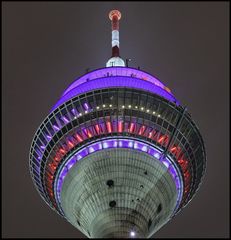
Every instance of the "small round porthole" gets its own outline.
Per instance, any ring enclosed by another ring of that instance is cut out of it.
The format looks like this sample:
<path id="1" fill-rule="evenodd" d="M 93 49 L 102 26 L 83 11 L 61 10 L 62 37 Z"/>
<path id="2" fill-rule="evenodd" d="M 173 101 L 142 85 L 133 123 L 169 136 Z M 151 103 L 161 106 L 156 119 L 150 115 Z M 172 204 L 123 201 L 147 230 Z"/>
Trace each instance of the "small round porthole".
<path id="1" fill-rule="evenodd" d="M 114 181 L 112 180 L 108 180 L 106 183 L 108 186 L 110 188 L 114 186 Z"/>
<path id="2" fill-rule="evenodd" d="M 114 201 L 110 201 L 109 204 L 109 206 L 112 208 L 116 206 L 116 201 L 112 200 Z"/>

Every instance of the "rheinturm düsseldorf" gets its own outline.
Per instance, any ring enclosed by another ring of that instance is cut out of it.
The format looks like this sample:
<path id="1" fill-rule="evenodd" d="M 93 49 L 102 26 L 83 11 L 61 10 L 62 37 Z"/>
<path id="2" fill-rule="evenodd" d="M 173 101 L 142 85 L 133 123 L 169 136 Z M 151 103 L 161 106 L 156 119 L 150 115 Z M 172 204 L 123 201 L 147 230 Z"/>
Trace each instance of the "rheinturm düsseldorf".
<path id="1" fill-rule="evenodd" d="M 30 173 L 37 191 L 46 203 L 56 212 L 89 238 L 149 238 L 164 225 L 181 211 L 191 200 L 199 188 L 205 172 L 206 162 L 206 154 L 203 139 L 196 124 L 185 106 L 179 102 L 167 86 L 151 74 L 138 68 L 128 67 L 128 59 L 122 59 L 120 54 L 119 25 L 121 14 L 117 9 L 109 12 L 112 34 L 112 54 L 104 67 L 90 71 L 73 81 L 65 90 L 48 115 L 42 122 L 35 133 L 32 142 L 29 155 L 29 163 Z"/>

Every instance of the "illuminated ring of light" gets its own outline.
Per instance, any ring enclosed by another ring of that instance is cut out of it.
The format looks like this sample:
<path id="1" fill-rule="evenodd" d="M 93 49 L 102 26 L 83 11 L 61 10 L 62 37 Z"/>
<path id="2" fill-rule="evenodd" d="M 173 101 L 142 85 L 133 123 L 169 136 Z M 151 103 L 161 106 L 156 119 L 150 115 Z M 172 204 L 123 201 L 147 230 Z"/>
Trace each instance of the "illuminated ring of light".
<path id="1" fill-rule="evenodd" d="M 180 104 L 178 100 L 171 94 L 169 93 L 165 90 L 158 86 L 153 84 L 153 83 L 136 78 L 132 77 L 116 76 L 112 76 L 114 77 L 107 77 L 95 79 L 88 82 L 83 83 L 72 89 L 60 98 L 54 106 L 53 105 L 52 111 L 65 102 L 66 102 L 72 98 L 84 93 L 91 91 L 98 90 L 96 89 L 115 88 L 122 88 L 120 87 L 130 88 L 138 90 L 144 90 L 153 93 L 162 97 L 178 105 Z"/>
<path id="2" fill-rule="evenodd" d="M 170 174 L 175 183 L 178 194 L 175 208 L 172 215 L 173 216 L 177 210 L 179 206 L 182 199 L 184 186 L 183 187 L 183 182 L 181 174 L 179 169 L 177 165 L 169 155 L 166 158 L 160 159 L 161 151 L 150 145 L 137 140 L 130 139 L 116 138 L 112 139 L 108 138 L 106 139 L 102 139 L 87 146 L 85 146 L 78 151 L 74 152 L 65 162 L 63 162 L 59 169 L 55 178 L 54 189 L 55 198 L 58 206 L 63 215 L 64 215 L 60 202 L 60 196 L 62 185 L 67 174 L 74 165 L 81 159 L 85 157 L 94 152 L 99 151 L 103 149 L 118 148 L 129 148 L 144 152 L 145 152 L 151 156 L 153 156 L 161 162 L 167 167 Z"/>
<path id="3" fill-rule="evenodd" d="M 90 81 L 95 79 L 97 78 L 106 77 L 108 73 L 113 76 L 129 76 L 133 75 L 137 78 L 142 79 L 146 81 L 148 81 L 164 89 L 165 85 L 158 79 L 149 73 L 144 71 L 145 70 L 139 70 L 136 68 L 127 67 L 123 67 L 113 66 L 114 67 L 109 67 L 97 69 L 85 74 L 78 78 L 73 81 L 67 88 L 64 92 L 62 96 L 74 88 L 83 83 L 90 80 Z"/>

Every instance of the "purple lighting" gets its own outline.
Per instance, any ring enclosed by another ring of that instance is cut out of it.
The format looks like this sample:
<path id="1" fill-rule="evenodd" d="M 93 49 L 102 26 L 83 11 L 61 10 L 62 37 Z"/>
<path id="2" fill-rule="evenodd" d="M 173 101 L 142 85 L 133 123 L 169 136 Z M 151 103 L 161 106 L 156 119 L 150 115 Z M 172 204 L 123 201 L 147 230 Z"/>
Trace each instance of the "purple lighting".
<path id="1" fill-rule="evenodd" d="M 128 146 L 132 148 L 133 146 L 133 141 L 130 141 L 128 144 Z"/>
<path id="2" fill-rule="evenodd" d="M 169 167 L 169 162 L 164 160 L 164 161 L 161 162 L 164 164 L 168 169 Z"/>
<path id="3" fill-rule="evenodd" d="M 61 129 L 55 125 L 53 125 L 53 128 L 58 131 Z"/>
<path id="4" fill-rule="evenodd" d="M 143 146 L 141 150 L 145 152 L 147 152 L 147 146 Z"/>
<path id="5" fill-rule="evenodd" d="M 65 123 L 69 123 L 69 121 L 64 115 L 62 118 Z"/>
<path id="6" fill-rule="evenodd" d="M 73 108 L 71 111 L 75 117 L 78 113 L 77 110 Z"/>
<path id="7" fill-rule="evenodd" d="M 91 91 L 98 89 L 112 88 L 119 87 L 124 87 L 136 89 L 143 90 L 156 94 L 163 97 L 164 98 L 179 105 L 179 103 L 177 99 L 171 94 L 162 88 L 150 82 L 135 78 L 119 76 L 115 77 L 107 77 L 95 79 L 89 82 L 87 82 L 77 86 L 77 87 L 73 88 L 60 98 L 53 108 L 52 107 L 52 111 L 59 106 L 70 99 L 78 95 Z"/>
<path id="8" fill-rule="evenodd" d="M 107 139 L 99 141 L 89 145 L 88 147 L 83 148 L 75 153 L 75 155 L 65 161 L 60 168 L 60 172 L 57 175 L 55 181 L 55 186 L 54 190 L 57 203 L 60 204 L 60 196 L 62 185 L 66 175 L 73 166 L 81 159 L 87 156 L 92 153 L 100 150 L 103 148 L 111 149 L 109 148 L 127 148 L 136 149 L 139 151 L 143 151 L 151 156 L 155 156 L 156 154 L 160 154 L 159 150 L 145 143 L 137 141 L 139 140 L 124 139 L 118 138 L 120 139 Z M 177 209 L 182 197 L 183 185 L 183 181 L 179 177 L 179 171 L 178 167 L 174 163 L 174 161 L 168 158 L 164 158 L 164 160 L 158 160 L 162 163 L 167 167 L 170 174 L 175 183 L 178 194 L 177 201 L 177 205 L 175 209 Z"/>
<path id="9" fill-rule="evenodd" d="M 104 142 L 103 144 L 103 148 L 108 148 L 109 147 L 107 142 Z"/>
<path id="10" fill-rule="evenodd" d="M 89 109 L 89 105 L 86 103 L 84 103 L 84 107 L 86 111 L 87 110 Z"/>
<path id="11" fill-rule="evenodd" d="M 38 156 L 41 157 L 42 156 L 42 152 L 38 149 L 35 150 L 35 151 Z"/>
<path id="12" fill-rule="evenodd" d="M 108 67 L 106 68 L 98 69 L 86 74 L 79 78 L 75 80 L 74 81 L 64 92 L 62 96 L 66 94 L 71 90 L 84 83 L 88 81 L 91 81 L 98 78 L 102 78 L 108 76 L 118 76 L 131 77 L 131 76 L 135 78 L 141 79 L 141 80 L 150 82 L 153 84 L 162 88 L 166 87 L 165 86 L 162 82 L 155 77 L 146 72 L 134 68 L 122 67 Z"/>
<path id="13" fill-rule="evenodd" d="M 154 156 L 155 157 L 158 159 L 160 158 L 160 154 L 159 153 L 155 153 Z"/>
<path id="14" fill-rule="evenodd" d="M 96 150 L 92 147 L 90 147 L 89 150 L 90 153 L 94 152 Z"/>
<path id="15" fill-rule="evenodd" d="M 46 135 L 46 136 L 48 140 L 52 139 L 53 138 L 49 135 Z"/>

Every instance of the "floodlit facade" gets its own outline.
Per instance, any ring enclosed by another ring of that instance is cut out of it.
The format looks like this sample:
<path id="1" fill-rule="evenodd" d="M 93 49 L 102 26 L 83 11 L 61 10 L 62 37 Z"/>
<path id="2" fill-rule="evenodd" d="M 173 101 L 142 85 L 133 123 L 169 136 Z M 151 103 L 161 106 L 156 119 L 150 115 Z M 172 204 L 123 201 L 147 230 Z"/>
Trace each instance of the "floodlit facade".
<path id="1" fill-rule="evenodd" d="M 185 107 L 175 98 L 170 89 L 154 76 L 140 69 L 128 67 L 124 60 L 120 57 L 119 48 L 119 21 L 122 14 L 117 10 L 113 10 L 108 14 L 112 24 L 112 56 L 107 62 L 105 67 L 89 72 L 77 79 L 68 87 L 39 127 L 34 136 L 30 151 L 30 172 L 34 183 L 40 195 L 49 206 L 89 238 L 101 237 L 124 238 L 150 237 L 180 211 L 192 199 L 199 187 L 205 171 L 206 156 L 204 144 L 199 130 Z"/>

